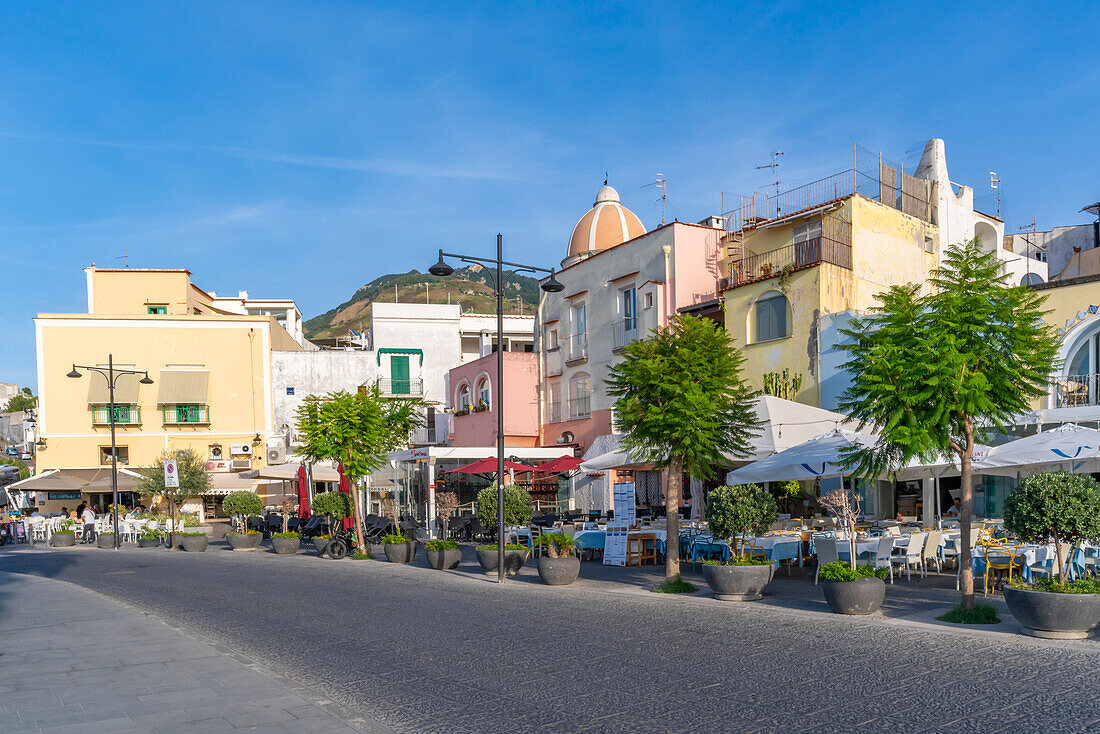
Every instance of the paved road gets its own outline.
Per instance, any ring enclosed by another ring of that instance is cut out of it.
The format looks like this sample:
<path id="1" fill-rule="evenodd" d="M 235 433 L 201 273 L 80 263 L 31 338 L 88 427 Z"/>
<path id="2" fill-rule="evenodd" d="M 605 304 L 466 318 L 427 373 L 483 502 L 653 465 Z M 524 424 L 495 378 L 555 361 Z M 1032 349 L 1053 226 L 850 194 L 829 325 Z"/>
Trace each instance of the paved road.
<path id="1" fill-rule="evenodd" d="M 759 604 L 722 604 L 709 599 L 668 597 L 640 592 L 614 593 L 578 587 L 554 588 L 519 581 L 497 586 L 478 573 L 471 549 L 458 572 L 440 572 L 373 561 L 328 561 L 307 553 L 295 557 L 227 552 L 214 545 L 204 555 L 133 550 L 0 551 L 0 569 L 40 574 L 84 585 L 160 617 L 198 637 L 254 659 L 313 687 L 320 694 L 360 712 L 369 723 L 399 731 L 535 731 L 551 726 L 564 731 L 831 731 L 865 728 L 870 731 L 1097 731 L 1100 726 L 1100 643 L 1045 643 L 1021 637 L 955 634 Z"/>

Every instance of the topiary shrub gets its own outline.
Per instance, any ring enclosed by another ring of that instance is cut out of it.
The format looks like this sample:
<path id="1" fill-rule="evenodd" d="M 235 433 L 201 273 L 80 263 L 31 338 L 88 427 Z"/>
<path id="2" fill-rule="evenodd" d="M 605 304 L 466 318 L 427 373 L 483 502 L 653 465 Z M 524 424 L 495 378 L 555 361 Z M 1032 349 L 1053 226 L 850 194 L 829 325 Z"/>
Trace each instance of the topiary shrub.
<path id="1" fill-rule="evenodd" d="M 245 490 L 238 490 L 230 493 L 223 499 L 222 504 L 223 510 L 232 516 L 240 516 L 242 519 L 240 528 L 242 532 L 247 531 L 247 517 L 259 515 L 263 512 L 263 501 L 253 492 Z"/>
<path id="2" fill-rule="evenodd" d="M 328 515 L 338 520 L 352 516 L 352 498 L 349 493 L 339 492 L 324 492 L 316 495 L 311 504 L 311 509 L 313 513 L 321 515 Z"/>
<path id="3" fill-rule="evenodd" d="M 778 512 L 775 500 L 771 493 L 754 484 L 732 486 L 721 486 L 711 492 L 707 509 L 707 519 L 714 538 L 730 540 L 736 555 L 742 555 L 741 536 L 746 533 L 760 534 L 766 531 L 775 520 Z"/>
<path id="4" fill-rule="evenodd" d="M 1052 538 L 1058 546 L 1058 557 L 1062 556 L 1062 545 L 1100 539 L 1100 483 L 1088 476 L 1059 471 L 1033 475 L 1024 479 L 1006 498 L 1004 512 L 1004 528 L 1022 541 L 1045 544 Z M 1066 584 L 1066 568 L 1058 568 L 1059 583 Z"/>
<path id="5" fill-rule="evenodd" d="M 514 485 L 505 485 L 504 490 L 504 521 L 506 526 L 524 526 L 530 524 L 532 517 L 532 501 L 530 493 L 521 487 Z M 498 523 L 497 500 L 497 486 L 490 486 L 482 489 L 478 494 L 476 503 L 478 519 L 484 527 L 494 527 Z"/>

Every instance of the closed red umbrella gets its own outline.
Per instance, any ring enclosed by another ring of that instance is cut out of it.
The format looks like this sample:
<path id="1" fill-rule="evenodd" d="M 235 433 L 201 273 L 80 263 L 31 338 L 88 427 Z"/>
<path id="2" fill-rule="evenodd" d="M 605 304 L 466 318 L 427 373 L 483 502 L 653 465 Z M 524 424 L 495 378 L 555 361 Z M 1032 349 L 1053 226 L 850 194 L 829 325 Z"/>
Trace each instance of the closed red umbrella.
<path id="1" fill-rule="evenodd" d="M 486 458 L 443 473 L 487 474 L 496 472 L 498 468 L 498 460 L 495 458 Z M 506 460 L 504 463 L 504 468 L 522 472 L 531 472 L 534 468 L 530 466 Z"/>
<path id="2" fill-rule="evenodd" d="M 301 465 L 297 472 L 297 490 L 299 501 L 298 516 L 301 518 L 309 518 L 311 514 L 308 495 L 308 485 L 305 466 Z"/>
<path id="3" fill-rule="evenodd" d="M 339 491 L 344 493 L 351 494 L 351 489 L 349 480 L 344 474 L 342 464 L 338 464 L 338 469 L 340 477 L 339 486 Z M 344 518 L 342 522 L 343 528 L 346 531 L 350 530 L 354 525 L 353 518 Z M 355 501 L 354 496 L 351 501 Z"/>

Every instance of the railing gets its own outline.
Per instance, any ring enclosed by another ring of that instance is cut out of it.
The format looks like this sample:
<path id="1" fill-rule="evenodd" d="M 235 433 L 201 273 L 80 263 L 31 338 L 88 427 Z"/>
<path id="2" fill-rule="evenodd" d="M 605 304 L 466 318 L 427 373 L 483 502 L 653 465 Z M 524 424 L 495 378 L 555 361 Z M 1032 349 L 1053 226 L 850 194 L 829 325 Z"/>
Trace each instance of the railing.
<path id="1" fill-rule="evenodd" d="M 591 414 L 591 393 L 583 394 L 569 400 L 568 409 L 569 420 L 588 418 Z"/>
<path id="2" fill-rule="evenodd" d="M 556 376 L 562 374 L 562 357 L 560 347 L 556 347 L 549 349 L 545 352 L 546 376 Z"/>
<path id="3" fill-rule="evenodd" d="M 115 405 L 114 424 L 119 425 L 141 425 L 141 411 L 139 405 Z M 110 425 L 110 410 L 108 405 L 95 405 L 90 408 L 93 425 Z"/>
<path id="4" fill-rule="evenodd" d="M 728 289 L 778 276 L 787 268 L 796 270 L 805 267 L 822 263 L 828 263 L 848 269 L 852 268 L 851 245 L 820 237 L 814 239 L 733 261 L 730 265 L 731 271 L 728 282 L 723 283 Z"/>
<path id="5" fill-rule="evenodd" d="M 587 343 L 586 334 L 580 334 L 568 337 L 568 351 L 566 361 L 571 362 L 587 359 Z"/>
<path id="6" fill-rule="evenodd" d="M 638 340 L 638 320 L 635 318 L 621 319 L 613 323 L 613 349 L 618 350 L 622 349 L 628 344 Z"/>
<path id="7" fill-rule="evenodd" d="M 401 379 L 379 378 L 377 383 L 380 391 L 384 396 L 399 397 L 423 396 L 423 380 L 418 378 L 416 379 Z"/>
<path id="8" fill-rule="evenodd" d="M 1100 374 L 1090 374 L 1070 375 L 1055 377 L 1053 381 L 1053 407 L 1057 408 L 1100 405 Z"/>
<path id="9" fill-rule="evenodd" d="M 553 423 L 562 422 L 562 406 L 560 401 L 548 401 L 546 405 L 548 422 Z"/>
<path id="10" fill-rule="evenodd" d="M 414 444 L 435 444 L 440 442 L 438 439 L 438 433 L 435 427 L 429 428 L 420 428 L 415 430 L 410 437 L 410 442 Z"/>
<path id="11" fill-rule="evenodd" d="M 205 405 L 164 405 L 162 409 L 163 424 L 168 425 L 208 425 L 210 421 L 209 407 Z"/>

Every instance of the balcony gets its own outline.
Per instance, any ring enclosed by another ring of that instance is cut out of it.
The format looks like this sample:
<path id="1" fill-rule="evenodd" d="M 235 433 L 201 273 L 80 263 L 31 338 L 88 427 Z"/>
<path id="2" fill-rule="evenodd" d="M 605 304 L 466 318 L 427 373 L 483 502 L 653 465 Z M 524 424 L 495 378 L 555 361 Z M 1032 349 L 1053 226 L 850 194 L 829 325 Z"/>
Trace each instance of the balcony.
<path id="1" fill-rule="evenodd" d="M 379 378 L 377 382 L 380 391 L 383 396 L 390 397 L 419 397 L 423 396 L 423 380 L 419 378 L 413 379 L 406 378 L 402 379 Z"/>
<path id="2" fill-rule="evenodd" d="M 726 288 L 734 288 L 778 276 L 784 272 L 790 272 L 816 265 L 827 263 L 852 270 L 852 249 L 849 243 L 823 237 L 817 237 L 810 240 L 790 245 L 771 251 L 745 257 L 730 263 L 730 276 L 721 283 Z"/>
<path id="3" fill-rule="evenodd" d="M 627 319 L 621 319 L 613 323 L 613 351 L 619 352 L 623 349 L 630 343 L 638 340 L 639 336 L 639 332 L 637 318 L 629 318 Z"/>
<path id="4" fill-rule="evenodd" d="M 568 419 L 571 420 L 586 418 L 590 417 L 591 413 L 591 393 L 586 394 L 581 394 L 569 400 L 568 407 Z"/>
<path id="5" fill-rule="evenodd" d="M 546 405 L 546 410 L 547 422 L 554 423 L 562 422 L 562 405 L 560 401 L 554 400 L 556 401 L 548 401 Z"/>
<path id="6" fill-rule="evenodd" d="M 1059 408 L 1090 406 L 1100 405 L 1100 375 L 1095 374 L 1068 375 L 1053 378 L 1052 407 Z"/>
<path id="7" fill-rule="evenodd" d="M 162 410 L 163 423 L 167 426 L 200 425 L 210 425 L 209 405 L 163 405 Z"/>
<path id="8" fill-rule="evenodd" d="M 114 422 L 116 426 L 141 425 L 141 411 L 139 405 L 114 405 Z M 94 405 L 89 408 L 92 415 L 92 424 L 96 426 L 111 425 L 109 405 Z"/>
<path id="9" fill-rule="evenodd" d="M 576 364 L 587 360 L 587 343 L 586 334 L 581 334 L 568 337 L 567 347 L 566 364 L 569 365 Z"/>
<path id="10" fill-rule="evenodd" d="M 551 377 L 561 375 L 563 370 L 562 365 L 562 356 L 560 346 L 556 346 L 545 351 L 545 357 L 546 375 Z"/>
<path id="11" fill-rule="evenodd" d="M 432 445 L 442 443 L 442 433 L 437 431 L 435 427 L 427 427 L 415 430 L 410 437 L 410 443 L 422 445 Z"/>

